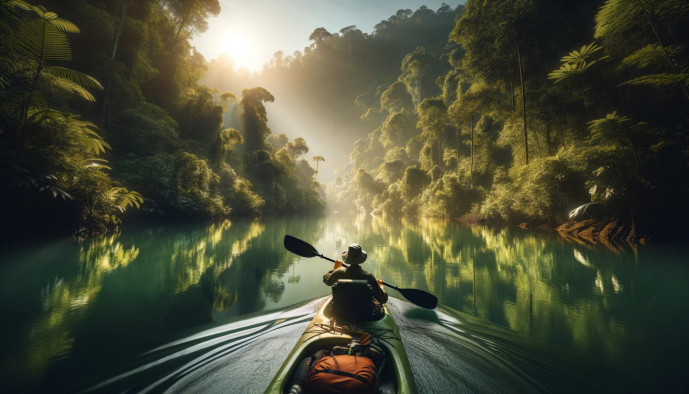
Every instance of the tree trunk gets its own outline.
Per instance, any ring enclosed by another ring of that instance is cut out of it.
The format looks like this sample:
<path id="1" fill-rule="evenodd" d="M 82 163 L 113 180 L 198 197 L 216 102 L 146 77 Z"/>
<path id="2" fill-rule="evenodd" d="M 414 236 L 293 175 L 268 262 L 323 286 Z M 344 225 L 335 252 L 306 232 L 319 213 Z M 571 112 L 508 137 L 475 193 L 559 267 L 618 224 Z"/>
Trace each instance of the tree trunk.
<path id="1" fill-rule="evenodd" d="M 528 137 L 527 133 L 526 112 L 526 107 L 525 92 L 523 74 L 521 52 L 520 54 L 519 41 L 517 37 L 516 48 L 517 52 L 519 71 L 520 77 L 520 81 L 522 93 L 523 125 L 524 136 L 525 154 L 525 162 L 527 166 L 529 161 L 528 150 Z"/>
<path id="2" fill-rule="evenodd" d="M 458 126 L 456 133 L 456 152 L 457 166 L 456 171 L 457 169 L 457 178 L 459 182 L 460 174 L 460 164 L 459 151 L 460 129 Z"/>
<path id="3" fill-rule="evenodd" d="M 515 106 L 515 99 L 513 81 L 513 77 L 511 71 L 511 67 L 508 66 L 508 70 L 510 86 L 511 102 L 512 107 L 514 108 Z"/>
<path id="4" fill-rule="evenodd" d="M 546 124 L 545 130 L 546 132 L 546 151 L 547 155 L 550 155 L 551 153 L 551 143 L 552 145 L 550 130 L 550 126 L 549 122 L 547 123 Z"/>
<path id="5" fill-rule="evenodd" d="M 123 23 L 126 17 L 126 13 L 128 5 L 127 1 L 123 1 L 122 14 L 120 19 L 116 33 L 111 56 L 111 65 L 114 65 L 115 60 L 118 46 L 119 38 L 121 34 Z M 114 76 L 114 72 L 111 68 L 110 72 L 110 76 L 105 90 L 103 101 L 103 113 L 106 113 L 108 99 L 111 88 L 112 82 Z"/>
<path id="6" fill-rule="evenodd" d="M 185 14 L 181 21 L 176 33 L 176 38 L 180 38 L 179 37 L 184 26 L 186 25 L 187 21 L 187 20 L 192 12 L 192 6 L 190 6 L 188 10 Z"/>
<path id="7" fill-rule="evenodd" d="M 473 177 L 474 157 L 474 128 L 473 113 L 472 113 L 470 118 L 471 128 L 471 154 L 470 173 L 471 185 L 473 188 Z"/>
<path id="8" fill-rule="evenodd" d="M 118 26 L 113 47 L 112 55 L 111 56 L 111 60 L 115 59 L 118 46 L 119 36 L 120 38 L 123 23 L 126 17 L 126 13 L 128 5 L 126 1 L 123 1 L 122 13 Z"/>

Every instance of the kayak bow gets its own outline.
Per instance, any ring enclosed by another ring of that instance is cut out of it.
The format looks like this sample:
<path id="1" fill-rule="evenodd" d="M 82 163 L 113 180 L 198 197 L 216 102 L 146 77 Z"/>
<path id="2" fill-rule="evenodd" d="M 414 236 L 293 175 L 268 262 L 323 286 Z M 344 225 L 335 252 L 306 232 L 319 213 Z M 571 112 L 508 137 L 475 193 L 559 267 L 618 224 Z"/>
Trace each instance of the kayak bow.
<path id="1" fill-rule="evenodd" d="M 407 355 L 402 343 L 397 326 L 389 312 L 388 308 L 384 305 L 385 313 L 381 319 L 369 322 L 363 322 L 348 326 L 344 325 L 329 316 L 332 297 L 328 297 L 324 305 L 320 308 L 271 382 L 265 392 L 270 393 L 286 393 L 289 389 L 287 385 L 301 360 L 320 350 L 328 350 L 336 346 L 347 346 L 354 338 L 358 338 L 366 332 L 385 350 L 385 359 L 379 377 L 381 382 L 380 391 L 386 393 L 417 393 L 416 386 Z"/>

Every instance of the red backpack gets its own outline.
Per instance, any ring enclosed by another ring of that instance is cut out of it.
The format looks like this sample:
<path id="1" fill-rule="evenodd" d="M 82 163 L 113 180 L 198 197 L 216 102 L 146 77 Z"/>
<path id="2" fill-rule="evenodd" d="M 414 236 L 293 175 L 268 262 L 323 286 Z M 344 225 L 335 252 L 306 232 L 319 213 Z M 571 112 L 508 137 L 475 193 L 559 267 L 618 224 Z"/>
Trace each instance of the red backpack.
<path id="1" fill-rule="evenodd" d="M 377 393 L 380 383 L 376 374 L 376 368 L 373 362 L 370 358 L 364 356 L 344 355 L 336 355 L 334 356 L 327 356 L 320 359 L 315 363 L 302 383 L 302 388 L 305 393 Z"/>

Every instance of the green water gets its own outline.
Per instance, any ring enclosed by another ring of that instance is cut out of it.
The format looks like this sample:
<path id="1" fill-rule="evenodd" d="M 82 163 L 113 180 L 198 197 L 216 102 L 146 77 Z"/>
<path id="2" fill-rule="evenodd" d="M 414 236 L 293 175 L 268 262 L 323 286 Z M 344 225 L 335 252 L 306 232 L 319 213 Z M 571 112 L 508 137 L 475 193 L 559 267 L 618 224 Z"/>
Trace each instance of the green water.
<path id="1" fill-rule="evenodd" d="M 351 242 L 359 242 L 369 254 L 364 267 L 389 283 L 431 291 L 439 297 L 441 305 L 513 331 L 533 346 L 579 369 L 589 367 L 618 372 L 640 391 L 685 391 L 689 341 L 685 333 L 689 317 L 689 251 L 683 246 L 655 245 L 651 247 L 610 249 L 567 242 L 554 233 L 507 228 L 469 227 L 452 221 L 436 220 L 392 221 L 363 217 L 351 219 L 298 217 L 285 219 L 228 222 L 204 226 L 168 226 L 122 230 L 120 234 L 76 244 L 69 240 L 43 241 L 3 248 L 0 254 L 0 370 L 4 387 L 10 391 L 70 391 L 119 368 L 137 356 L 170 341 L 217 324 L 284 308 L 328 294 L 329 289 L 320 282 L 323 274 L 332 264 L 323 260 L 299 258 L 287 252 L 281 244 L 285 233 L 310 241 L 322 254 L 334 258 Z M 613 378 L 602 383 L 601 391 L 621 387 Z"/>

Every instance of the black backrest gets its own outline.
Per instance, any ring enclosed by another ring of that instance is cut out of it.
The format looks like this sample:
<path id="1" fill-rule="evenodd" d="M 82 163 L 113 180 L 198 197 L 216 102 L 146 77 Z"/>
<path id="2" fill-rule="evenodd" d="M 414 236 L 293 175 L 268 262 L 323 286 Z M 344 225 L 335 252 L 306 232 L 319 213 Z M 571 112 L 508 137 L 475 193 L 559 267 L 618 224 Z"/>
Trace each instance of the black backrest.
<path id="1" fill-rule="evenodd" d="M 348 322 L 361 322 L 374 320 L 375 316 L 373 300 L 373 290 L 366 280 L 340 279 L 332 287 L 333 298 L 332 305 L 332 309 L 333 315 L 336 319 Z"/>

